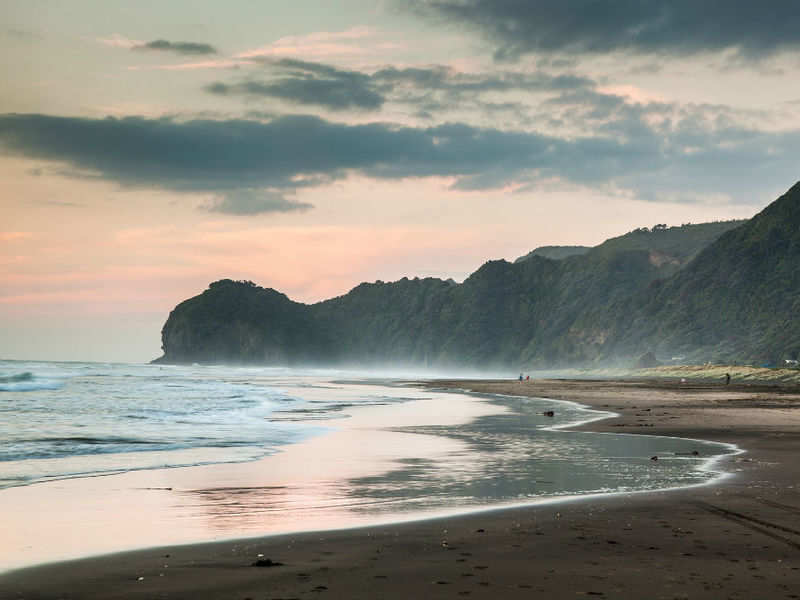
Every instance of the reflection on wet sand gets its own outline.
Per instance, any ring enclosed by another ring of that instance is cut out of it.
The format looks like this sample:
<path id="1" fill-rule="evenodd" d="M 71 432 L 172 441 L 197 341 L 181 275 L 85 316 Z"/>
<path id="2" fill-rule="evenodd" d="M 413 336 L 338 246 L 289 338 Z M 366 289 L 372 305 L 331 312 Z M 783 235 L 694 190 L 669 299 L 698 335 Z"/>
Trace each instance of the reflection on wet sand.
<path id="1" fill-rule="evenodd" d="M 587 412 L 575 406 L 541 399 L 495 398 L 483 400 L 496 408 L 466 423 L 442 425 L 406 425 L 384 430 L 383 443 L 392 439 L 392 433 L 401 436 L 401 443 L 382 447 L 385 468 L 378 473 L 333 479 L 326 474 L 279 486 L 240 487 L 195 489 L 180 492 L 187 508 L 207 514 L 208 526 L 216 531 L 275 530 L 341 527 L 358 525 L 376 519 L 400 519 L 413 515 L 440 514 L 498 505 L 523 503 L 554 496 L 663 488 L 704 483 L 717 474 L 705 468 L 709 457 L 729 451 L 719 444 L 671 438 L 590 433 L 557 430 L 557 426 L 586 419 Z M 347 447 L 348 452 L 369 453 L 376 449 L 370 444 Z M 342 456 L 342 460 L 356 461 L 358 456 Z M 426 454 L 425 447 L 438 449 Z M 352 431 L 356 437 L 364 431 Z M 659 461 L 649 459 L 657 454 Z"/>
<path id="2" fill-rule="evenodd" d="M 652 489 L 706 482 L 715 476 L 706 467 L 710 456 L 732 452 L 728 446 L 671 438 L 560 431 L 552 428 L 604 415 L 575 405 L 540 399 L 477 397 L 461 394 L 403 389 L 401 394 L 415 400 L 384 403 L 398 388 L 353 385 L 351 389 L 337 389 L 340 398 L 371 395 L 370 407 L 347 409 L 348 418 L 326 420 L 326 433 L 292 445 L 259 461 L 133 472 L 113 476 L 75 479 L 7 489 L 0 492 L 0 568 L 142 547 L 274 534 L 346 528 L 457 513 L 479 508 L 535 502 L 548 497 L 597 492 Z M 323 390 L 311 390 L 307 401 L 310 405 Z"/>

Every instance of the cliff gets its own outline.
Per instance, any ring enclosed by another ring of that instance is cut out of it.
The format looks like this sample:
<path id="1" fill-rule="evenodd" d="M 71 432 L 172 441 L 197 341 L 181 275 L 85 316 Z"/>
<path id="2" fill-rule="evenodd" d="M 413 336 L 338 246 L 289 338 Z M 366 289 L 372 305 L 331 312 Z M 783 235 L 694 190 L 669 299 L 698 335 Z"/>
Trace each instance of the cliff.
<path id="1" fill-rule="evenodd" d="M 695 361 L 718 360 L 765 363 L 796 357 L 800 349 L 800 320 L 796 319 L 800 302 L 800 183 L 751 220 L 639 229 L 592 248 L 572 247 L 548 259 L 549 250 L 533 252 L 512 264 L 503 260 L 487 262 L 460 284 L 432 278 L 361 284 L 342 296 L 311 305 L 296 303 L 277 291 L 227 279 L 213 284 L 205 292 L 176 306 L 162 330 L 164 362 L 215 362 L 273 364 L 390 364 L 521 368 L 631 362 L 651 350 L 660 362 L 678 354 Z"/>

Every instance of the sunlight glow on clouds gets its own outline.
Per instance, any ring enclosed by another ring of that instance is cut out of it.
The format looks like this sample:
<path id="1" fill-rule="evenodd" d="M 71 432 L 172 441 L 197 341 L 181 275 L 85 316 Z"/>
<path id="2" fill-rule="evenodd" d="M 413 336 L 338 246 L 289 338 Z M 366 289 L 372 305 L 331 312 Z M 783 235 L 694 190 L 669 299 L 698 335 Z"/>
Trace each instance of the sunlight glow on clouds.
<path id="1" fill-rule="evenodd" d="M 132 49 L 145 43 L 145 41 L 130 39 L 118 33 L 115 33 L 110 36 L 103 38 L 97 38 L 97 41 L 107 46 L 118 48 Z"/>
<path id="2" fill-rule="evenodd" d="M 365 26 L 358 26 L 344 31 L 334 32 L 314 32 L 306 35 L 288 36 L 282 37 L 268 45 L 238 53 L 236 58 L 277 57 L 293 57 L 311 59 L 329 59 L 337 57 L 346 57 L 365 54 L 382 49 L 397 49 L 401 45 L 391 42 L 380 41 L 385 34 Z"/>
<path id="3" fill-rule="evenodd" d="M 235 59 L 219 59 L 217 60 L 210 60 L 173 64 L 154 65 L 142 66 L 130 66 L 126 68 L 131 71 L 152 70 L 179 71 L 213 69 L 228 69 L 256 64 L 252 61 Z"/>

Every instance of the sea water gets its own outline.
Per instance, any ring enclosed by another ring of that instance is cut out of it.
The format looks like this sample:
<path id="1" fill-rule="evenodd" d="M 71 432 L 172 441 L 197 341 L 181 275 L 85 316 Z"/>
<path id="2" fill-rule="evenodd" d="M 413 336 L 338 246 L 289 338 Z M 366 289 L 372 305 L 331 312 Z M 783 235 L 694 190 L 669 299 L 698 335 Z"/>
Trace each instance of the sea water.
<path id="1" fill-rule="evenodd" d="M 576 404 L 545 399 L 469 395 L 420 388 L 407 383 L 336 371 L 301 371 L 262 367 L 180 366 L 0 361 L 0 518 L 7 540 L 0 542 L 0 563 L 24 564 L 142 546 L 376 523 L 591 494 L 642 491 L 708 483 L 720 476 L 715 460 L 736 450 L 723 444 L 663 437 L 566 431 L 569 425 L 611 416 Z"/>
<path id="2" fill-rule="evenodd" d="M 337 371 L 294 371 L 278 368 L 131 365 L 123 364 L 0 361 L 0 488 L 41 483 L 66 478 L 104 475 L 142 469 L 153 469 L 256 460 L 277 451 L 280 447 L 326 432 L 325 421 L 341 417 L 345 408 L 407 401 L 401 392 L 390 397 L 360 388 L 342 394 L 341 387 L 328 385 L 326 380 L 351 374 Z"/>

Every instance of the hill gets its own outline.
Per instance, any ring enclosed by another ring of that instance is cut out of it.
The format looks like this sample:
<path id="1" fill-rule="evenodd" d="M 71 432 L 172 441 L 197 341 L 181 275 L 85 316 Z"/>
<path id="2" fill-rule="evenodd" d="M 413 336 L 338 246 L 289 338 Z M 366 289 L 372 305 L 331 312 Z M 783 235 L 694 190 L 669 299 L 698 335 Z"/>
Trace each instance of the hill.
<path id="1" fill-rule="evenodd" d="M 331 353 L 332 345 L 324 330 L 316 326 L 305 305 L 294 302 L 275 290 L 262 288 L 249 281 L 234 281 L 227 279 L 212 283 L 205 292 L 179 304 L 170 314 L 162 330 L 162 345 L 165 355 L 153 362 L 172 363 L 247 363 L 286 364 L 312 362 L 323 359 Z"/>
<path id="2" fill-rule="evenodd" d="M 375 364 L 522 368 L 627 363 L 652 350 L 661 361 L 679 354 L 693 360 L 720 360 L 761 363 L 797 357 L 800 330 L 791 317 L 800 310 L 800 238 L 800 183 L 751 220 L 637 229 L 592 248 L 564 247 L 557 251 L 538 249 L 512 263 L 502 260 L 487 262 L 460 284 L 433 278 L 364 283 L 344 295 L 311 305 L 293 302 L 281 293 L 246 282 L 223 281 L 212 284 L 204 293 L 179 305 L 172 311 L 162 332 L 164 355 L 164 362 L 224 362 L 284 364 Z"/>
<path id="3" fill-rule="evenodd" d="M 747 362 L 777 365 L 787 358 L 796 359 L 800 350 L 800 213 L 800 182 L 745 224 L 723 234 L 674 277 L 659 282 L 619 308 L 615 318 L 621 325 L 613 333 L 614 345 L 604 350 L 605 354 L 627 353 L 636 348 L 647 346 L 664 355 L 684 355 L 695 361 Z M 621 315 L 626 312 L 630 315 L 626 320 Z"/>
<path id="4" fill-rule="evenodd" d="M 538 256 L 555 260 L 559 260 L 570 256 L 586 254 L 592 247 L 584 246 L 543 246 L 537 248 L 525 255 L 518 258 L 513 262 L 518 263 L 529 259 L 534 256 Z"/>

